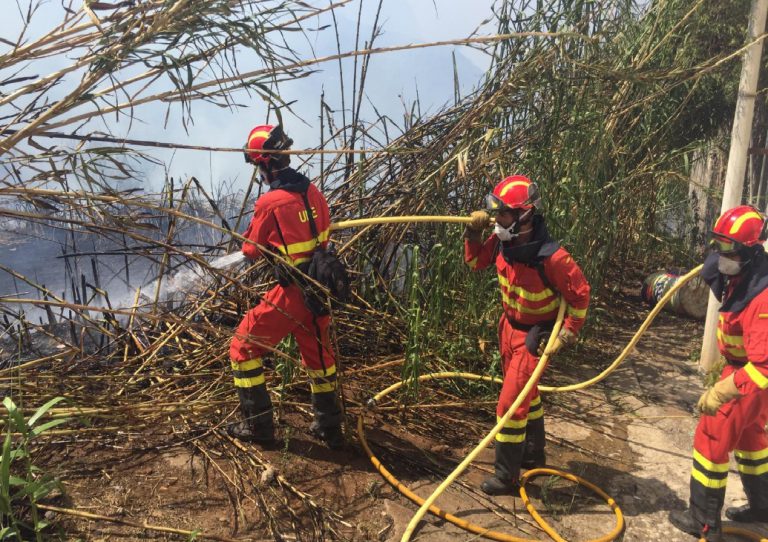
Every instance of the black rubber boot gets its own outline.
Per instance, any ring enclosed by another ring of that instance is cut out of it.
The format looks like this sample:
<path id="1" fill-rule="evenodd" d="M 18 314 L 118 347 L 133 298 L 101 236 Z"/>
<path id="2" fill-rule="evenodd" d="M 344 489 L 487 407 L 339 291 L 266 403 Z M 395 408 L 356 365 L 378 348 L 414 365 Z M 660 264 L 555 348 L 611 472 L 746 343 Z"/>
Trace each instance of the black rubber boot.
<path id="1" fill-rule="evenodd" d="M 274 429 L 263 426 L 253 426 L 245 421 L 240 421 L 227 425 L 227 433 L 232 437 L 242 441 L 260 444 L 267 446 L 275 445 Z"/>
<path id="2" fill-rule="evenodd" d="M 495 477 L 503 481 L 517 481 L 519 478 L 520 464 L 522 459 L 524 448 L 524 443 L 519 443 L 501 442 L 497 440 L 495 443 Z"/>
<path id="3" fill-rule="evenodd" d="M 703 525 L 694 519 L 689 510 L 679 511 L 670 511 L 669 520 L 673 526 L 682 531 L 695 537 L 702 538 L 708 542 L 719 542 L 722 540 L 720 528 L 712 528 L 707 525 Z"/>
<path id="4" fill-rule="evenodd" d="M 517 494 L 519 489 L 519 479 L 520 463 L 524 448 L 524 443 L 519 443 L 501 442 L 497 440 L 495 443 L 495 475 L 483 481 L 481 485 L 482 491 L 489 495 L 498 495 Z"/>
<path id="5" fill-rule="evenodd" d="M 335 426 L 324 428 L 320 427 L 315 420 L 310 426 L 310 433 L 324 442 L 330 449 L 335 450 L 343 448 L 345 444 L 344 437 L 340 426 Z"/>
<path id="6" fill-rule="evenodd" d="M 520 467 L 527 470 L 544 467 L 546 463 L 545 444 L 546 444 L 545 435 L 544 417 L 543 415 L 535 419 L 528 419 L 526 428 L 525 449 Z M 535 412 L 541 413 L 541 402 L 538 402 L 535 408 L 529 412 L 529 416 Z"/>
<path id="7" fill-rule="evenodd" d="M 754 459 L 745 456 L 745 452 L 737 451 L 735 455 L 740 468 L 740 476 L 748 504 L 740 507 L 729 507 L 725 513 L 729 519 L 743 523 L 762 522 L 768 523 L 768 470 L 760 474 L 747 474 L 748 471 L 761 470 L 766 464 L 768 458 Z"/>
<path id="8" fill-rule="evenodd" d="M 539 450 L 541 451 L 528 453 L 527 450 L 521 463 L 521 468 L 527 470 L 544 467 L 546 464 L 546 455 L 544 450 Z"/>
<path id="9" fill-rule="evenodd" d="M 519 485 L 517 481 L 505 481 L 493 476 L 484 480 L 481 485 L 481 490 L 485 493 L 492 496 L 505 495 L 515 495 L 519 494 Z"/>
<path id="10" fill-rule="evenodd" d="M 275 442 L 275 434 L 271 401 L 265 385 L 250 387 L 236 387 L 240 403 L 240 409 L 244 420 L 227 425 L 227 431 L 229 435 L 242 441 L 256 443 L 271 447 Z"/>
<path id="11" fill-rule="evenodd" d="M 730 520 L 737 522 L 746 523 L 763 522 L 768 523 L 768 508 L 764 509 L 759 509 L 753 508 L 748 504 L 737 507 L 730 507 L 726 509 L 725 516 Z"/>
<path id="12" fill-rule="evenodd" d="M 310 432 L 325 443 L 331 449 L 336 450 L 342 448 L 345 444 L 344 436 L 341 429 L 342 415 L 340 407 L 338 403 L 336 390 L 329 392 L 312 393 L 312 403 L 314 414 L 314 420 L 310 426 Z"/>

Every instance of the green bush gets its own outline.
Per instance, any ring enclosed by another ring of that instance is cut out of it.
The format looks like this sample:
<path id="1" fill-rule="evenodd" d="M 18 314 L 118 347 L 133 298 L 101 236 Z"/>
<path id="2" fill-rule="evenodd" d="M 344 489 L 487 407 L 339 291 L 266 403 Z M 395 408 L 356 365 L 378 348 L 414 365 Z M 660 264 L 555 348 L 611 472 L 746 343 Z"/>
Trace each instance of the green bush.
<path id="1" fill-rule="evenodd" d="M 26 419 L 21 411 L 10 397 L 5 397 L 3 401 L 7 414 L 5 421 L 6 432 L 0 460 L 0 540 L 43 540 L 43 532 L 50 525 L 41 515 L 37 505 L 39 501 L 62 489 L 59 480 L 34 465 L 30 451 L 32 442 L 42 434 L 57 426 L 68 422 L 70 418 L 61 418 L 39 423 L 44 415 L 55 405 L 65 399 L 57 396 L 39 408 L 33 415 Z"/>

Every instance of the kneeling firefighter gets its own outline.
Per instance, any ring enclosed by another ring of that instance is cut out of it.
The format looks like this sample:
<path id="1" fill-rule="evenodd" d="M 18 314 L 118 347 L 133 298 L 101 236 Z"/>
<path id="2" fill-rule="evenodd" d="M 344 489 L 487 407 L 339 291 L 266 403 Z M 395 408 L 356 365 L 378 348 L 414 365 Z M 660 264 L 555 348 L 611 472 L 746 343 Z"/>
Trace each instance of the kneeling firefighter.
<path id="1" fill-rule="evenodd" d="M 265 294 L 257 306 L 249 310 L 239 325 L 230 346 L 230 357 L 243 420 L 228 427 L 229 434 L 241 440 L 269 445 L 275 440 L 272 404 L 266 387 L 262 357 L 291 332 L 297 341 L 302 363 L 310 378 L 314 419 L 309 430 L 333 449 L 343 447 L 344 440 L 341 428 L 342 416 L 337 394 L 335 355 L 329 337 L 330 315 L 321 308 L 308 309 L 302 277 L 316 251 L 328 245 L 330 221 L 327 200 L 308 178 L 289 167 L 289 154 L 263 153 L 264 150 L 288 150 L 293 142 L 278 125 L 260 125 L 251 130 L 245 149 L 246 162 L 256 165 L 263 183 L 269 184 L 270 190 L 257 200 L 252 219 L 244 235 L 243 253 L 250 261 L 265 257 L 274 264 L 279 284 Z"/>
<path id="2" fill-rule="evenodd" d="M 501 295 L 503 313 L 499 323 L 499 344 L 502 364 L 503 382 L 496 410 L 498 419 L 504 415 L 522 390 L 536 367 L 557 316 L 561 294 L 568 306 L 563 326 L 549 354 L 553 355 L 564 346 L 573 343 L 585 320 L 590 297 L 590 288 L 581 270 L 568 252 L 549 236 L 543 216 L 538 213 L 541 203 L 537 185 L 522 175 L 512 175 L 499 182 L 487 198 L 487 210 L 496 214 L 495 231 L 483 242 L 482 231 L 490 225 L 490 215 L 484 211 L 475 211 L 465 233 L 465 261 L 474 272 L 495 264 Z M 545 437 L 543 409 L 538 389 L 534 387 L 495 438 L 495 475 L 482 482 L 481 489 L 488 494 L 495 495 L 511 493 L 517 491 L 520 468 L 533 468 L 545 465 Z"/>

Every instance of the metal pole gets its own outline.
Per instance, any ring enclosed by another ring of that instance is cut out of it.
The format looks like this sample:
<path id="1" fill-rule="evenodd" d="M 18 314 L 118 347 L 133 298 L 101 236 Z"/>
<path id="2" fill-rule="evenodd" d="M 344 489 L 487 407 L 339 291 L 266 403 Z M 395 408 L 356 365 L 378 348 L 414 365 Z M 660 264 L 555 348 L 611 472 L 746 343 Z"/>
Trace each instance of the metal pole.
<path id="1" fill-rule="evenodd" d="M 721 208 L 721 213 L 741 203 L 753 118 L 755 98 L 757 87 L 762 49 L 762 39 L 752 44 L 745 52 L 741 75 L 732 131 L 731 142 Z M 701 352 L 700 365 L 706 371 L 710 370 L 719 358 L 719 353 L 716 338 L 719 304 L 712 294 L 710 294 Z M 755 41 L 765 31 L 766 13 L 768 9 L 768 0 L 753 0 L 748 29 L 748 41 Z"/>

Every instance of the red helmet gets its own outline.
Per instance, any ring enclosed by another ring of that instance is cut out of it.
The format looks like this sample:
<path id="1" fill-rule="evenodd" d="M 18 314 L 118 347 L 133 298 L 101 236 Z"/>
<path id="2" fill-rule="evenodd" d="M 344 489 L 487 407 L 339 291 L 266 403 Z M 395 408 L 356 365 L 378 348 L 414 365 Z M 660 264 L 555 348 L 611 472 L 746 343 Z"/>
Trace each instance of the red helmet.
<path id="1" fill-rule="evenodd" d="M 725 211 L 717 220 L 712 231 L 713 237 L 712 243 L 715 250 L 721 253 L 735 252 L 744 247 L 749 247 L 761 244 L 766 240 L 766 221 L 756 208 L 748 205 L 741 205 Z"/>
<path id="2" fill-rule="evenodd" d="M 541 202 L 537 185 L 525 176 L 521 175 L 512 175 L 499 182 L 490 194 L 486 198 L 487 209 L 491 211 L 500 211 L 506 208 L 515 209 L 523 209 L 525 210 L 538 208 L 541 206 Z"/>
<path id="3" fill-rule="evenodd" d="M 246 162 L 256 165 L 260 164 L 267 165 L 271 159 L 280 156 L 272 153 L 265 154 L 258 151 L 265 150 L 282 150 L 290 148 L 293 142 L 283 131 L 281 125 L 259 125 L 252 129 L 248 137 L 244 152 Z"/>

